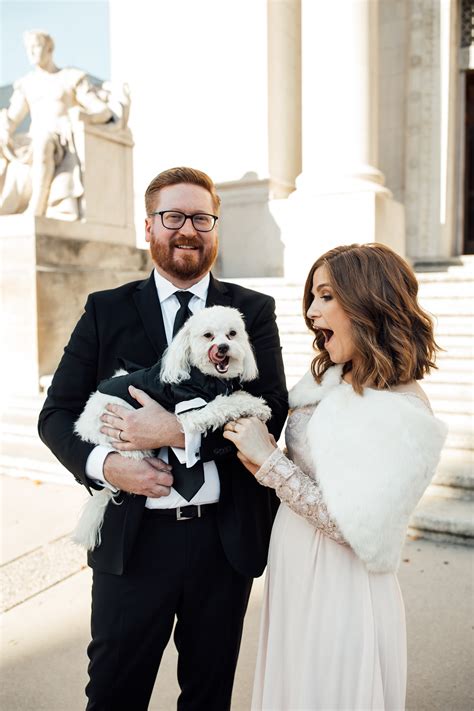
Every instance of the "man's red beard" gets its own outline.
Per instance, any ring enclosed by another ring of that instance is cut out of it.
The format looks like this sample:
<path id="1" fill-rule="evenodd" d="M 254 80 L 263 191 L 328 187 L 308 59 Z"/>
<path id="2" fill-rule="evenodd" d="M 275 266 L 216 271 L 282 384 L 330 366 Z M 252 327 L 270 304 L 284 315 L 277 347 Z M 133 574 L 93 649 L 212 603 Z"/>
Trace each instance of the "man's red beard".
<path id="1" fill-rule="evenodd" d="M 153 261 L 165 272 L 171 276 L 182 279 L 194 279 L 205 275 L 212 267 L 217 257 L 218 249 L 218 238 L 209 246 L 205 245 L 199 240 L 193 239 L 173 238 L 166 244 L 160 243 L 154 240 L 150 242 L 150 250 Z M 192 251 L 179 250 L 174 247 L 175 243 L 198 248 Z"/>

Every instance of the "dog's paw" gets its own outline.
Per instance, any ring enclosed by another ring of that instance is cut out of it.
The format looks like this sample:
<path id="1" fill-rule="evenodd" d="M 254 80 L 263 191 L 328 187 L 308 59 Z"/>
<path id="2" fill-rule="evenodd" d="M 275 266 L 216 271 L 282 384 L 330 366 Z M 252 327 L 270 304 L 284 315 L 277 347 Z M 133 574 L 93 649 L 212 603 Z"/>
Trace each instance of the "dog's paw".
<path id="1" fill-rule="evenodd" d="M 271 417 L 271 411 L 263 399 L 251 395 L 245 392 L 240 391 L 229 396 L 220 395 L 201 409 L 179 414 L 178 418 L 182 425 L 185 432 L 203 433 L 209 430 L 214 431 L 224 426 L 228 422 L 243 417 L 249 417 L 254 416 L 265 422 Z"/>
<path id="2" fill-rule="evenodd" d="M 176 416 L 181 425 L 184 432 L 191 434 L 197 433 L 202 434 L 206 432 L 210 428 L 214 418 L 212 417 L 207 409 L 209 406 L 208 404 L 206 407 L 200 410 L 194 410 L 182 413 Z"/>
<path id="3" fill-rule="evenodd" d="M 246 408 L 245 413 L 242 414 L 241 417 L 256 417 L 263 422 L 267 422 L 271 417 L 271 411 L 263 398 L 254 398 L 254 402 L 249 404 L 248 408 Z"/>
<path id="4" fill-rule="evenodd" d="M 264 422 L 271 418 L 271 411 L 263 398 L 254 396 L 244 391 L 239 391 L 226 398 L 228 402 L 226 404 L 226 422 L 237 419 L 240 417 L 256 417 Z"/>

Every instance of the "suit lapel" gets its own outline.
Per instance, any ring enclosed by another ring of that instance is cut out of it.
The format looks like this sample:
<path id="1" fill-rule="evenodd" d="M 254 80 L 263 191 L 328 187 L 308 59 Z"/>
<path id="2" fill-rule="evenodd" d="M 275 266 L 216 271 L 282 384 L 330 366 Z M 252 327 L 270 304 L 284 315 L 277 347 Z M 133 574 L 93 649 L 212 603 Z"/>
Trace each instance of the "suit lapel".
<path id="1" fill-rule="evenodd" d="M 134 300 L 144 326 L 145 331 L 159 357 L 167 347 L 167 343 L 161 308 L 158 298 L 153 272 L 150 277 L 139 285 L 133 295 Z M 231 306 L 232 298 L 225 284 L 214 278 L 211 273 L 206 303 L 206 307 L 216 305 Z"/>
<path id="2" fill-rule="evenodd" d="M 232 302 L 232 298 L 226 285 L 216 279 L 210 273 L 210 279 L 206 303 L 206 307 L 215 305 L 230 306 Z"/>
<path id="3" fill-rule="evenodd" d="M 133 295 L 134 300 L 146 333 L 159 357 L 161 357 L 167 346 L 167 343 L 161 308 L 158 298 L 153 272 L 150 277 L 139 285 Z"/>

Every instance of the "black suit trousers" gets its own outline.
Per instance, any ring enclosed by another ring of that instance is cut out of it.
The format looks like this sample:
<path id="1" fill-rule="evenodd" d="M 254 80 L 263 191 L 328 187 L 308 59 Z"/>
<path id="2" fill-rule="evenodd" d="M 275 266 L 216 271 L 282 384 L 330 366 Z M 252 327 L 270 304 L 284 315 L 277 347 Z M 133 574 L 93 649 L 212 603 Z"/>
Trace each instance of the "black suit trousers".
<path id="1" fill-rule="evenodd" d="M 89 711 L 146 711 L 163 652 L 171 636 L 175 617 L 174 640 L 179 653 L 178 676 L 181 692 L 178 701 L 178 711 L 225 711 L 230 708 L 232 688 L 245 614 L 253 579 L 242 575 L 231 566 L 223 550 L 214 513 L 201 518 L 179 521 L 146 510 L 141 523 L 130 564 L 122 577 L 94 570 L 92 597 L 92 642 L 88 647 L 90 681 L 86 689 Z"/>

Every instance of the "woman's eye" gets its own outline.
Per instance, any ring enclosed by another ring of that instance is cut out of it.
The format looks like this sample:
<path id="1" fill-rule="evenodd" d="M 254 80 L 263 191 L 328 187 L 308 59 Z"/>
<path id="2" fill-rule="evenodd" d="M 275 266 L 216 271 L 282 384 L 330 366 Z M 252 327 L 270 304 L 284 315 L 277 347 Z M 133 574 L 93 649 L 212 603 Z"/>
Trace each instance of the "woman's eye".
<path id="1" fill-rule="evenodd" d="M 205 338 L 207 339 L 211 339 L 213 338 L 213 334 L 210 332 L 206 332 L 204 335 Z"/>
<path id="2" fill-rule="evenodd" d="M 228 335 L 230 337 L 235 337 L 237 334 L 235 330 L 231 330 Z"/>
<path id="3" fill-rule="evenodd" d="M 321 298 L 324 302 L 328 302 L 328 301 L 332 300 L 332 296 L 327 294 L 326 295 L 322 295 Z"/>

